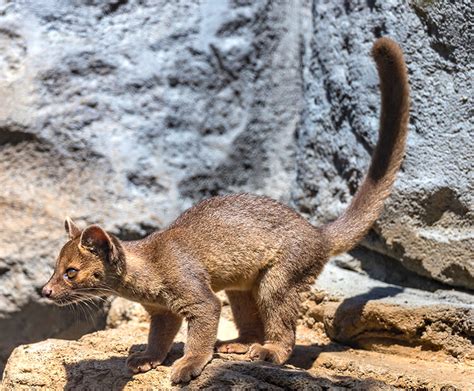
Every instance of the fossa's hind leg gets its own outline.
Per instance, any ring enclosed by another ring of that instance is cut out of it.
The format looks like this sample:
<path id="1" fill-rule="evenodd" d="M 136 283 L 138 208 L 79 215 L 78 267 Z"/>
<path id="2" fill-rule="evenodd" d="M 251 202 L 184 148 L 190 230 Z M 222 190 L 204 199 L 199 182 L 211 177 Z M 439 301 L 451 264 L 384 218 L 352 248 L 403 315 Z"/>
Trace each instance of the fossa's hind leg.
<path id="1" fill-rule="evenodd" d="M 282 364 L 287 361 L 293 350 L 295 343 L 295 336 L 298 313 L 299 301 L 299 295 L 295 282 L 291 280 L 286 272 L 277 268 L 272 268 L 263 276 L 256 291 L 256 299 L 260 314 L 264 327 L 264 341 L 263 345 L 258 343 L 252 345 L 249 350 L 249 355 L 251 359 L 269 361 L 278 364 Z"/>
<path id="2" fill-rule="evenodd" d="M 225 341 L 218 341 L 217 346 L 217 351 L 224 353 L 247 353 L 251 345 L 257 342 L 263 342 L 264 331 L 263 326 L 254 297 L 250 291 L 236 291 L 228 290 L 226 293 L 228 297 L 232 311 L 235 323 L 239 333 L 239 337 L 233 340 Z"/>

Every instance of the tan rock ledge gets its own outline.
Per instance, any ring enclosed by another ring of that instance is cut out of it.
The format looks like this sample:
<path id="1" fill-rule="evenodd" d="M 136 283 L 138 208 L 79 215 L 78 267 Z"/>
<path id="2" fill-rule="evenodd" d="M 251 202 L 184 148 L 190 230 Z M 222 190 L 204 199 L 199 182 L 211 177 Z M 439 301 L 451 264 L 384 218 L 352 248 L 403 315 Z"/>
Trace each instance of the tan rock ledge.
<path id="1" fill-rule="evenodd" d="M 406 348 L 403 352 L 393 349 L 386 352 L 357 350 L 329 341 L 322 330 L 322 324 L 314 324 L 311 330 L 300 324 L 298 331 L 298 344 L 288 365 L 280 366 L 259 362 L 248 362 L 244 356 L 216 354 L 212 362 L 206 367 L 201 376 L 191 382 L 185 389 L 227 389 L 306 390 L 348 389 L 381 390 L 404 389 L 474 389 L 474 367 L 470 361 L 454 360 L 445 355 L 432 352 Z M 78 341 L 56 340 L 52 339 L 29 345 L 23 345 L 14 350 L 5 369 L 2 385 L 3 390 L 33 389 L 100 390 L 157 390 L 174 389 L 169 381 L 170 364 L 182 354 L 184 333 L 180 333 L 171 353 L 164 365 L 147 373 L 132 376 L 125 367 L 125 361 L 129 351 L 144 349 L 148 325 L 138 320 L 120 324 L 117 328 L 97 332 L 85 336 Z M 235 333 L 232 323 L 223 317 L 220 329 L 220 336 L 229 336 Z"/>

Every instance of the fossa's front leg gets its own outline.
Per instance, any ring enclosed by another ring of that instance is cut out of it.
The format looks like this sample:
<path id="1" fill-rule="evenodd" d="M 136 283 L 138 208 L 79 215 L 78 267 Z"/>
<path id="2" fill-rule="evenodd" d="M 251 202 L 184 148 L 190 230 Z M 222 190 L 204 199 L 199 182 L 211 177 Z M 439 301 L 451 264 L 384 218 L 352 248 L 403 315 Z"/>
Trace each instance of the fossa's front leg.
<path id="1" fill-rule="evenodd" d="M 172 367 L 171 380 L 174 383 L 188 382 L 193 378 L 199 375 L 205 366 L 212 358 L 217 336 L 217 331 L 221 308 L 221 303 L 208 286 L 207 288 L 199 289 L 198 293 L 189 304 L 184 304 L 181 308 L 180 314 L 186 318 L 188 325 L 187 341 L 186 343 L 183 357 L 175 362 Z"/>
<path id="2" fill-rule="evenodd" d="M 174 339 L 182 323 L 182 317 L 165 310 L 157 312 L 151 309 L 146 308 L 150 314 L 151 318 L 150 328 L 148 338 L 148 344 L 145 351 L 131 354 L 127 360 L 127 365 L 129 369 L 135 373 L 146 372 L 162 363 L 165 359 L 170 349 Z"/>

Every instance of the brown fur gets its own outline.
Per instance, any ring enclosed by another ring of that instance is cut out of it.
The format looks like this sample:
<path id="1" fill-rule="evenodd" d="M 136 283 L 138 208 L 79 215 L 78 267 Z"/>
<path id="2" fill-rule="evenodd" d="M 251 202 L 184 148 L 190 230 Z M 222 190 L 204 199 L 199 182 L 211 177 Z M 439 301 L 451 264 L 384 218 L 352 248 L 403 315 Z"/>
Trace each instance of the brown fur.
<path id="1" fill-rule="evenodd" d="M 355 246 L 363 237 L 383 210 L 383 202 L 389 195 L 404 155 L 409 115 L 409 89 L 407 73 L 402 51 L 396 43 L 386 38 L 381 38 L 374 43 L 372 53 L 377 65 L 381 84 L 382 104 L 380 123 L 379 140 L 374 152 L 368 174 L 355 195 L 350 205 L 341 217 L 324 227 L 325 234 L 332 242 L 331 255 L 335 255 L 349 250 Z"/>
<path id="2" fill-rule="evenodd" d="M 141 240 L 124 242 L 93 225 L 81 232 L 69 218 L 64 224 L 71 240 L 62 248 L 53 276 L 42 291 L 60 305 L 99 294 L 115 294 L 141 303 L 152 316 L 147 351 L 130 355 L 127 364 L 135 373 L 147 371 L 163 362 L 183 319 L 188 321 L 188 337 L 183 358 L 173 364 L 171 379 L 174 383 L 185 382 L 198 375 L 211 358 L 216 341 L 217 327 L 221 306 L 214 292 L 226 290 L 240 335 L 237 340 L 218 343 L 218 351 L 248 353 L 251 358 L 283 363 L 288 359 L 294 346 L 299 294 L 321 271 L 329 256 L 351 248 L 365 233 L 381 212 L 384 200 L 388 195 L 403 156 L 408 118 L 408 82 L 402 54 L 397 44 L 387 38 L 381 38 L 374 44 L 373 52 L 381 79 L 382 105 L 380 136 L 368 174 L 348 209 L 338 220 L 321 228 L 314 227 L 292 209 L 270 198 L 244 194 L 216 197 L 203 201 L 187 211 L 165 230 L 156 232 Z M 76 269 L 74 279 L 64 275 L 70 267 Z"/>

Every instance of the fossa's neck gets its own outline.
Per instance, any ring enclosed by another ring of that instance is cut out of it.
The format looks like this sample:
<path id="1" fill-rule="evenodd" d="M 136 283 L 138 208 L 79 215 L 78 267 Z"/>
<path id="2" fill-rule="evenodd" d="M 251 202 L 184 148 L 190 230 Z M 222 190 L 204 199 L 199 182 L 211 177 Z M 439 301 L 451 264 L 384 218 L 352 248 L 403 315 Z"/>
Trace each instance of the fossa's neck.
<path id="1" fill-rule="evenodd" d="M 123 250 L 124 264 L 124 270 L 118 278 L 114 291 L 120 296 L 134 301 L 145 302 L 149 299 L 156 302 L 156 298 L 161 288 L 160 279 L 156 266 L 156 259 L 154 263 L 149 255 L 152 250 L 150 247 L 149 238 L 142 239 L 144 240 L 130 241 L 120 241 Z"/>

